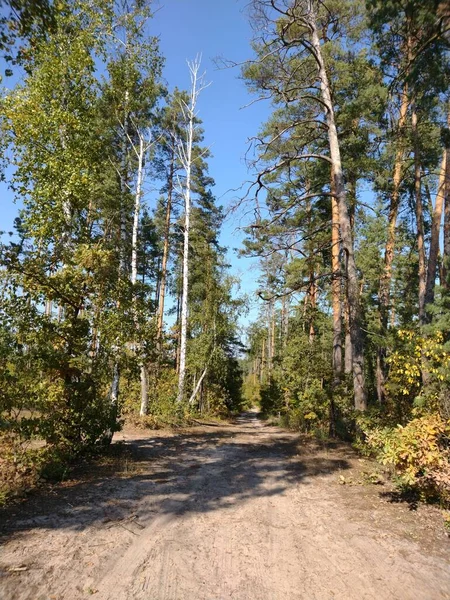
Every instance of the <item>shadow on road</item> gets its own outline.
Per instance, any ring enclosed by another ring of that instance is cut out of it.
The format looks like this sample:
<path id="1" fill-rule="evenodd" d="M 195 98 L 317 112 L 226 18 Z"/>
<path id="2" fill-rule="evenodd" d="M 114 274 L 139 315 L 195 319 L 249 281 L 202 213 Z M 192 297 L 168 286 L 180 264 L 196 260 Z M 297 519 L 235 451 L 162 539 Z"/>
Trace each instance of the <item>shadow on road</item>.
<path id="1" fill-rule="evenodd" d="M 132 517 L 144 527 L 158 514 L 205 513 L 218 510 L 232 510 L 234 506 L 251 498 L 277 496 L 293 485 L 307 485 L 312 478 L 350 467 L 343 452 L 320 452 L 304 449 L 299 443 L 299 436 L 264 426 L 256 420 L 254 414 L 249 413 L 241 416 L 233 426 L 190 431 L 166 436 L 149 432 L 149 436 L 128 441 L 119 466 L 95 464 L 74 473 L 71 481 L 36 493 L 19 504 L 0 511 L 0 533 L 4 539 L 35 528 L 82 530 L 92 525 L 105 527 Z"/>

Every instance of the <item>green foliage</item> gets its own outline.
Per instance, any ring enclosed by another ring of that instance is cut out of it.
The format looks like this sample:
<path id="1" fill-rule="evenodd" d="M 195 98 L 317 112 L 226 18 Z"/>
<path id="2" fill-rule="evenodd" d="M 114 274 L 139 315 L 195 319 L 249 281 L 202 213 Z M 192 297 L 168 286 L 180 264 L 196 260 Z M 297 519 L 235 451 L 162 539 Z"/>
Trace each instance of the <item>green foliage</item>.
<path id="1" fill-rule="evenodd" d="M 450 422 L 444 420 L 438 415 L 434 414 L 421 417 L 413 418 L 406 426 L 398 425 L 394 428 L 376 429 L 367 433 L 367 444 L 376 451 L 379 459 L 383 464 L 392 465 L 399 482 L 402 486 L 416 488 L 427 498 L 438 497 L 445 503 L 450 503 Z"/>
<path id="2" fill-rule="evenodd" d="M 260 399 L 259 402 L 261 410 L 263 416 L 267 417 L 271 415 L 276 415 L 285 410 L 282 391 L 274 378 L 270 378 L 268 383 L 262 385 L 259 394 Z"/>
<path id="3" fill-rule="evenodd" d="M 388 359 L 390 367 L 388 380 L 386 385 L 387 395 L 387 402 L 386 411 L 391 417 L 402 424 L 409 418 L 414 407 L 424 412 L 439 412 L 446 416 L 448 409 L 448 396 L 450 388 L 449 370 L 450 364 L 450 356 L 443 342 L 443 335 L 439 332 L 426 337 L 411 330 L 398 330 L 396 342 Z"/>

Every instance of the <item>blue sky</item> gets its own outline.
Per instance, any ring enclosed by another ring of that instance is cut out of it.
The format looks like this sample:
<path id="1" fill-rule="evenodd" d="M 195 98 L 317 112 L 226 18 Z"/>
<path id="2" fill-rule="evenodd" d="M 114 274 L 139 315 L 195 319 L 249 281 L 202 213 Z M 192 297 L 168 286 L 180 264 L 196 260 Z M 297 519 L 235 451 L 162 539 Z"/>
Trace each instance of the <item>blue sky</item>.
<path id="1" fill-rule="evenodd" d="M 239 63 L 252 56 L 250 45 L 251 31 L 246 12 L 247 0 L 159 0 L 153 4 L 155 14 L 150 24 L 150 32 L 160 37 L 160 49 L 165 59 L 164 77 L 171 90 L 176 86 L 183 89 L 189 87 L 189 73 L 186 61 L 194 59 L 198 53 L 202 55 L 202 65 L 206 73 L 205 81 L 212 83 L 202 94 L 199 100 L 199 116 L 203 121 L 205 132 L 205 141 L 213 156 L 209 161 L 211 176 L 217 181 L 214 191 L 219 203 L 227 208 L 241 195 L 250 176 L 244 160 L 249 138 L 255 135 L 268 114 L 268 106 L 257 103 L 243 109 L 252 99 L 239 77 L 239 68 L 226 69 L 218 68 L 214 60 L 220 56 Z M 243 235 L 239 228 L 247 222 L 243 210 L 227 218 L 223 229 L 221 243 L 230 248 L 228 257 L 233 273 L 241 278 L 242 284 L 241 291 L 251 294 L 257 287 L 258 271 L 254 259 L 239 258 L 233 250 L 240 245 Z M 0 189 L 2 196 L 0 218 L 0 231 L 11 230 L 18 208 L 12 201 L 12 194 L 3 184 Z M 150 195 L 146 200 L 152 208 L 153 200 Z M 250 314 L 255 316 L 255 307 Z M 10 85 L 14 81 L 6 80 Z"/>

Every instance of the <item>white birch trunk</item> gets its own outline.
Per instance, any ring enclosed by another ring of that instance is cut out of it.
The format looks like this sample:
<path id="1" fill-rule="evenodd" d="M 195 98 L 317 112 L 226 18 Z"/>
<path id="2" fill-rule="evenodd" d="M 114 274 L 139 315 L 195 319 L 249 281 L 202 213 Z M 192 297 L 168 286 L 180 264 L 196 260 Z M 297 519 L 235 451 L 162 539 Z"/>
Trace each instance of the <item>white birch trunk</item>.
<path id="1" fill-rule="evenodd" d="M 189 400 L 189 404 L 192 405 L 194 402 L 200 388 L 203 380 L 207 372 L 207 368 L 206 366 L 195 387 Z"/>
<path id="2" fill-rule="evenodd" d="M 144 172 L 144 159 L 145 149 L 143 136 L 139 135 L 138 167 L 134 211 L 132 238 L 131 278 L 131 282 L 134 287 L 137 281 L 137 261 L 138 239 L 139 220 L 140 216 L 142 191 Z"/>
<path id="3" fill-rule="evenodd" d="M 144 174 L 144 160 L 146 148 L 143 136 L 139 133 L 139 149 L 135 149 L 138 159 L 138 167 L 135 198 L 132 237 L 131 275 L 131 282 L 134 288 L 137 282 L 137 270 L 138 266 L 137 261 L 139 224 L 140 215 Z M 147 370 L 143 360 L 140 360 L 141 395 L 140 416 L 145 416 L 148 411 L 148 383 Z M 135 326 L 138 331 L 139 325 L 137 315 L 136 297 L 134 297 L 134 313 Z M 135 349 L 139 352 L 139 346 Z"/>
<path id="4" fill-rule="evenodd" d="M 191 90 L 189 106 L 182 105 L 183 113 L 187 119 L 187 126 L 186 139 L 184 143 L 179 143 L 177 148 L 179 157 L 185 171 L 186 177 L 183 193 L 185 206 L 184 225 L 183 258 L 181 313 L 180 350 L 178 390 L 177 403 L 182 402 L 184 393 L 186 369 L 187 330 L 188 310 L 189 266 L 189 242 L 191 207 L 191 183 L 192 161 L 192 153 L 194 141 L 196 108 L 197 101 L 199 94 L 205 86 L 199 85 L 199 76 L 198 74 L 201 60 L 197 59 L 193 62 L 188 64 L 191 76 Z"/>
<path id="5" fill-rule="evenodd" d="M 192 138 L 193 124 L 190 120 L 189 128 L 187 153 L 186 182 L 185 195 L 184 193 L 185 203 L 184 240 L 183 245 L 183 269 L 182 284 L 181 317 L 180 350 L 179 375 L 179 380 L 177 402 L 181 402 L 183 398 L 186 367 L 187 318 L 188 316 L 188 295 L 189 273 L 189 244 L 190 224 L 191 202 L 191 169 L 192 147 Z"/>

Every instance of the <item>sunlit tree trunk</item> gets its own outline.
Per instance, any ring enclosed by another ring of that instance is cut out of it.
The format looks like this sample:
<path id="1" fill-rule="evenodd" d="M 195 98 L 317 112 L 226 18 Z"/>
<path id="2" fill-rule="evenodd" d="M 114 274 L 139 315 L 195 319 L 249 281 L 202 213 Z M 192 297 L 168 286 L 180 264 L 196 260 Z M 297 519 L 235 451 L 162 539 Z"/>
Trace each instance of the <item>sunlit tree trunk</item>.
<path id="1" fill-rule="evenodd" d="M 339 382 L 342 372 L 342 318 L 341 287 L 340 248 L 339 213 L 337 200 L 335 194 L 334 180 L 332 175 L 331 192 L 332 190 L 331 203 L 332 222 L 331 235 L 331 253 L 332 275 L 332 283 L 331 287 L 332 297 L 333 338 L 333 355 L 332 359 L 333 377 L 335 383 Z"/>
<path id="2" fill-rule="evenodd" d="M 444 222 L 443 245 L 442 276 L 442 285 L 448 292 L 450 289 L 449 275 L 450 263 L 450 148 L 446 148 L 446 163 L 444 187 Z M 448 121 L 450 123 L 450 112 L 449 114 Z"/>
<path id="3" fill-rule="evenodd" d="M 392 267 L 394 258 L 396 235 L 397 222 L 400 200 L 400 188 L 403 174 L 404 144 L 405 129 L 409 104 L 407 84 L 405 84 L 401 98 L 400 112 L 398 122 L 398 142 L 394 161 L 392 190 L 390 200 L 388 219 L 387 239 L 385 247 L 384 266 L 379 288 L 380 332 L 383 337 L 386 333 L 389 319 L 390 297 L 392 274 Z M 384 402 L 385 371 L 386 349 L 383 343 L 377 347 L 377 362 L 376 373 L 378 402 Z"/>
<path id="4" fill-rule="evenodd" d="M 138 242 L 140 215 L 144 175 L 144 162 L 146 147 L 143 136 L 139 132 L 139 149 L 135 148 L 138 161 L 138 166 L 135 197 L 133 221 L 132 238 L 131 267 L 131 281 L 134 293 L 133 303 L 134 319 L 136 331 L 139 331 L 139 325 L 136 302 L 137 301 L 135 288 L 137 281 L 138 266 L 137 262 L 138 250 Z M 148 378 L 146 366 L 142 357 L 140 357 L 140 371 L 141 393 L 140 416 L 146 415 L 148 411 Z M 135 350 L 140 354 L 140 348 L 136 346 Z"/>
<path id="5" fill-rule="evenodd" d="M 417 234 L 418 266 L 419 288 L 418 288 L 419 322 L 421 325 L 425 323 L 425 304 L 426 282 L 426 261 L 425 252 L 423 206 L 421 188 L 421 170 L 418 133 L 417 125 L 418 121 L 416 107 L 412 107 L 412 131 L 414 143 L 414 185 L 415 207 Z"/>
<path id="6" fill-rule="evenodd" d="M 183 401 L 186 370 L 187 330 L 188 312 L 189 263 L 189 243 L 190 227 L 191 205 L 191 176 L 193 163 L 192 154 L 194 139 L 196 111 L 196 107 L 199 94 L 203 88 L 202 83 L 199 79 L 200 60 L 197 59 L 191 63 L 188 63 L 191 76 L 191 89 L 189 106 L 184 104 L 181 108 L 185 117 L 187 124 L 186 141 L 178 145 L 178 156 L 185 171 L 186 176 L 183 193 L 185 206 L 184 223 L 183 264 L 181 312 L 180 353 L 177 403 Z"/>
<path id="7" fill-rule="evenodd" d="M 265 338 L 264 336 L 262 340 L 261 354 L 261 358 L 260 379 L 260 383 L 263 383 L 265 378 L 265 367 L 266 363 L 265 359 L 266 349 L 266 343 Z"/>
<path id="8" fill-rule="evenodd" d="M 352 344 L 352 364 L 354 395 L 354 402 L 356 410 L 365 410 L 367 406 L 367 398 L 364 371 L 364 350 L 360 311 L 358 274 L 355 263 L 353 241 L 342 168 L 339 143 L 335 120 L 334 109 L 331 97 L 331 92 L 323 58 L 315 17 L 310 3 L 310 17 L 309 21 L 311 32 L 311 40 L 314 51 L 314 56 L 318 65 L 322 100 L 326 108 L 326 117 L 328 129 L 328 137 L 339 216 L 342 244 L 347 260 L 347 270 L 350 332 Z"/>
<path id="9" fill-rule="evenodd" d="M 437 273 L 437 269 L 439 250 L 439 241 L 444 201 L 445 179 L 447 156 L 448 152 L 445 148 L 443 155 L 439 176 L 439 180 L 434 209 L 432 215 L 431 238 L 430 242 L 429 257 L 427 269 L 425 300 L 425 308 L 434 302 L 434 290 Z"/>

